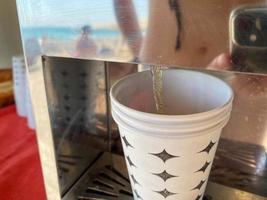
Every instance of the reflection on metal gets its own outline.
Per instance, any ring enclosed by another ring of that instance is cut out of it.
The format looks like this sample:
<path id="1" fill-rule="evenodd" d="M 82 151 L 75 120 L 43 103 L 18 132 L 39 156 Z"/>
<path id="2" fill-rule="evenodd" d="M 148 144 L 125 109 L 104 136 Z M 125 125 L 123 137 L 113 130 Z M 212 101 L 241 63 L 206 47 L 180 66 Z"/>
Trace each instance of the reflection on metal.
<path id="1" fill-rule="evenodd" d="M 266 200 L 266 197 L 264 197 L 249 193 L 239 190 L 223 186 L 219 184 L 210 183 L 207 185 L 207 189 L 206 194 L 209 194 L 206 196 L 213 197 L 210 199 L 214 200 Z M 204 198 L 202 199 L 204 200 Z M 211 198 L 207 198 L 209 199 Z"/>
<path id="2" fill-rule="evenodd" d="M 100 151 L 107 151 L 108 148 L 107 143 L 109 137 L 107 127 L 106 89 L 105 78 L 105 70 L 103 62 L 89 62 L 73 59 L 47 57 L 43 57 L 44 72 L 44 76 L 50 120 L 52 128 L 55 148 L 59 171 L 61 172 L 64 166 L 72 166 L 72 170 L 67 173 L 63 173 L 59 174 L 60 178 L 60 186 L 61 192 L 63 195 L 78 178 L 83 171 L 92 163 L 98 155 Z M 74 160 L 78 156 L 81 158 Z M 61 156 L 65 155 L 64 160 Z"/>
<path id="3" fill-rule="evenodd" d="M 119 137 L 115 124 L 110 124 L 111 119 L 108 107 L 108 94 L 109 86 L 125 75 L 148 67 L 147 63 L 176 67 L 191 68 L 213 74 L 223 79 L 231 85 L 235 93 L 234 105 L 231 119 L 222 134 L 222 138 L 234 142 L 258 146 L 262 151 L 256 151 L 255 161 L 251 161 L 245 153 L 227 157 L 230 161 L 223 164 L 237 163 L 239 176 L 251 176 L 251 172 L 259 177 L 265 174 L 266 168 L 267 130 L 267 83 L 265 54 L 257 54 L 257 66 L 252 69 L 244 66 L 244 60 L 240 52 L 244 53 L 243 49 L 234 47 L 234 35 L 241 39 L 248 33 L 256 28 L 258 34 L 265 36 L 264 20 L 255 17 L 264 10 L 266 5 L 261 6 L 261 11 L 254 3 L 267 3 L 262 0 L 249 1 L 247 6 L 253 7 L 253 22 L 250 30 L 243 34 L 238 24 L 229 23 L 229 18 L 234 22 L 237 16 L 241 19 L 245 11 L 236 8 L 242 6 L 241 1 L 199 2 L 194 1 L 132 0 L 113 0 L 93 1 L 79 0 L 66 2 L 46 0 L 17 0 L 20 28 L 30 84 L 30 89 L 36 121 L 39 149 L 48 200 L 56 200 L 73 188 L 72 186 L 98 156 L 100 151 L 104 151 L 108 149 L 121 149 L 120 145 L 111 145 L 118 143 Z M 265 45 L 265 37 L 261 37 L 260 44 L 251 34 L 248 39 L 238 40 L 242 45 L 257 41 L 245 49 L 255 55 L 253 45 Z M 220 156 L 223 151 L 228 151 L 227 145 L 223 145 L 218 154 L 222 160 L 226 158 Z M 140 65 L 124 63 L 120 61 L 126 62 L 132 61 L 140 63 Z M 256 187 L 260 188 L 264 184 L 260 181 Z M 238 72 L 250 72 L 250 74 L 232 72 L 231 70 Z M 119 62 L 105 62 L 100 60 L 119 61 Z M 229 31 L 236 34 L 229 37 Z M 88 59 L 97 59 L 100 61 L 88 61 Z M 226 172 L 231 176 L 231 170 Z M 254 190 L 260 194 L 261 190 Z"/>
<path id="4" fill-rule="evenodd" d="M 67 3 L 63 5 L 58 1 L 17 0 L 23 44 L 28 64 L 32 66 L 36 64 L 40 55 L 72 57 L 87 59 L 93 58 L 120 61 L 139 61 L 143 63 L 160 64 L 200 68 L 213 68 L 221 70 L 230 70 L 257 73 L 266 73 L 266 52 L 267 46 L 266 27 L 267 23 L 265 14 L 267 7 L 264 3 L 259 7 L 260 0 L 245 4 L 233 2 L 221 2 L 215 5 L 211 2 L 197 3 L 190 1 L 180 2 L 176 1 L 146 0 L 117 0 L 109 1 L 105 0 L 101 3 L 80 0 Z M 235 65 L 230 66 L 230 55 Z M 254 63 L 252 67 L 250 62 Z"/>
<path id="5" fill-rule="evenodd" d="M 236 66 L 235 70 L 239 71 L 248 72 L 253 72 L 266 73 L 267 69 L 266 65 L 267 61 L 266 57 L 267 51 L 267 44 L 266 27 L 267 23 L 266 18 L 266 13 L 267 9 L 266 5 L 259 6 L 247 5 L 238 8 L 233 11 L 230 18 L 230 27 L 231 49 L 232 59 Z"/>
<path id="6" fill-rule="evenodd" d="M 133 195 L 131 188 L 129 179 L 124 158 L 122 157 L 106 153 L 101 156 L 91 168 L 90 168 L 64 197 L 63 200 L 71 200 L 102 199 L 106 199 L 113 200 L 117 199 L 126 200 L 131 200 Z M 115 162 L 111 162 L 112 159 Z"/>
<path id="7" fill-rule="evenodd" d="M 218 148 L 214 163 L 211 171 L 211 175 L 210 180 L 219 183 L 235 188 L 252 193 L 267 197 L 266 183 L 267 181 L 267 169 L 266 154 L 265 149 L 258 145 L 254 145 L 246 143 L 239 142 L 223 139 L 221 139 Z"/>
<path id="8" fill-rule="evenodd" d="M 76 156 L 73 151 L 72 153 L 64 152 L 69 154 L 65 155 L 61 154 L 57 155 L 57 161 L 58 173 L 60 184 L 61 193 L 65 193 L 79 177 L 84 170 L 91 164 L 92 164 L 96 156 L 96 155 L 100 152 L 95 149 L 91 148 L 84 148 L 82 149 L 81 147 L 74 149 L 74 144 L 70 144 L 72 145 L 72 151 L 76 150 Z M 66 148 L 62 148 L 62 153 L 65 149 L 66 152 Z M 90 154 L 88 154 L 88 151 L 90 151 Z"/>

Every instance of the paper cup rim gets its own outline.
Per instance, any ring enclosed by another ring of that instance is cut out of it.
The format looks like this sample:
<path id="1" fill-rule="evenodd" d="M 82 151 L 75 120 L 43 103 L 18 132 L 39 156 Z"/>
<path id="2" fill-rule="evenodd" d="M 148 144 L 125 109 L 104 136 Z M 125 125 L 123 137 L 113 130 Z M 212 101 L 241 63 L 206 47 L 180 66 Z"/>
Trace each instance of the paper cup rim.
<path id="1" fill-rule="evenodd" d="M 206 115 L 206 117 L 210 117 L 217 114 L 217 113 L 221 111 L 231 104 L 234 98 L 234 93 L 231 87 L 227 83 L 220 79 L 212 75 L 197 71 L 190 70 L 174 69 L 166 69 L 169 70 L 176 70 L 193 73 L 200 74 L 215 79 L 223 84 L 229 90 L 230 94 L 230 98 L 224 104 L 213 109 L 208 110 L 203 112 L 196 113 L 183 115 L 170 115 L 162 114 L 150 113 L 137 110 L 131 108 L 120 103 L 114 96 L 114 92 L 121 82 L 122 82 L 131 77 L 136 76 L 141 73 L 148 73 L 148 71 L 139 72 L 128 75 L 115 82 L 111 88 L 110 92 L 110 96 L 112 103 L 113 103 L 120 108 L 136 116 L 137 117 L 141 117 L 150 120 L 152 119 L 156 121 L 177 121 L 181 122 L 186 121 L 196 120 L 199 118 L 203 119 Z"/>
<path id="2" fill-rule="evenodd" d="M 174 131 L 175 132 L 170 133 L 164 132 L 165 133 L 160 132 L 156 132 L 142 131 L 128 124 L 118 116 L 119 115 L 113 112 L 115 111 L 112 111 L 112 114 L 115 121 L 118 125 L 119 128 L 122 128 L 126 130 L 130 133 L 132 133 L 142 135 L 148 135 L 153 137 L 172 138 L 181 138 L 196 137 L 196 136 L 209 134 L 212 132 L 217 131 L 221 131 L 223 128 L 228 122 L 230 118 L 230 115 L 228 115 L 228 117 L 219 123 L 214 126 L 213 126 L 208 129 L 199 131 L 182 133 L 178 133 Z"/>
<path id="3" fill-rule="evenodd" d="M 164 123 L 150 122 L 137 119 L 130 116 L 118 109 L 113 107 L 112 112 L 112 114 L 114 114 L 120 118 L 124 123 L 130 125 L 128 126 L 133 126 L 133 123 L 136 129 L 141 130 L 145 132 L 160 132 L 166 134 L 172 134 L 180 132 L 179 133 L 179 134 L 192 133 L 205 131 L 211 129 L 215 126 L 219 124 L 229 118 L 232 108 L 233 107 L 230 107 L 222 113 L 219 115 L 212 118 L 210 118 L 208 122 L 204 120 L 202 121 L 198 121 L 191 123 L 185 123 L 181 122 L 177 123 L 168 123 L 170 124 Z"/>

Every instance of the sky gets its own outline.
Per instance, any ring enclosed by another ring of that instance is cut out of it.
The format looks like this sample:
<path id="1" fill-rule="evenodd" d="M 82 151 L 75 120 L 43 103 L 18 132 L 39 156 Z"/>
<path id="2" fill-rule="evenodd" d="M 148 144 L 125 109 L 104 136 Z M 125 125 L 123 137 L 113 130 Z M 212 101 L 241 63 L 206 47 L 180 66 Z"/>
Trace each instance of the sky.
<path id="1" fill-rule="evenodd" d="M 20 23 L 23 27 L 28 26 L 58 26 L 63 27 L 76 26 L 80 26 L 85 24 L 89 24 L 95 27 L 100 26 L 104 26 L 108 24 L 116 24 L 116 22 L 113 5 L 113 0 L 17 0 L 19 13 Z M 133 0 L 136 7 L 138 7 L 137 12 L 140 20 L 146 20 L 148 13 L 148 0 Z"/>

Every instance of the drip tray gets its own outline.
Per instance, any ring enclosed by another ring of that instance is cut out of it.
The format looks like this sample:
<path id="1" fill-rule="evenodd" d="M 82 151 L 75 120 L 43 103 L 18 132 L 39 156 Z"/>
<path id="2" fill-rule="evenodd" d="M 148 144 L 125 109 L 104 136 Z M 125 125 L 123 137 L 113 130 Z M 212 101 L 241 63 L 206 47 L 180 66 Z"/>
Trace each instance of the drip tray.
<path id="1" fill-rule="evenodd" d="M 64 195 L 63 200 L 133 200 L 133 196 L 124 159 L 122 156 L 115 155 L 113 154 L 105 153 L 100 156 L 93 166 L 89 168 L 73 186 L 68 192 Z M 206 194 L 203 200 L 242 200 L 246 199 L 261 200 L 266 200 L 266 198 L 262 197 L 249 193 L 210 182 L 207 187 Z"/>

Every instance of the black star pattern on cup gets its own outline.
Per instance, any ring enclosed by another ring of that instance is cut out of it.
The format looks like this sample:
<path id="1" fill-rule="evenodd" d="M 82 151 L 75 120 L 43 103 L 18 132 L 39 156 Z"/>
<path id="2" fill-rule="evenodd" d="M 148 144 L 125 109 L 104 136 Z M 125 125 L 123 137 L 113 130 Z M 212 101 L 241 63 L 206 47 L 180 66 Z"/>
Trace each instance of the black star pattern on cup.
<path id="1" fill-rule="evenodd" d="M 196 189 L 200 190 L 203 185 L 206 181 L 206 180 L 203 181 L 202 179 L 201 181 L 197 186 L 192 189 L 192 190 L 196 190 Z"/>
<path id="2" fill-rule="evenodd" d="M 202 196 L 203 195 L 198 195 L 195 200 L 200 200 Z"/>
<path id="3" fill-rule="evenodd" d="M 205 153 L 209 154 L 211 150 L 216 143 L 215 141 L 215 143 L 211 141 L 207 147 L 198 153 L 200 153 L 207 152 Z"/>
<path id="4" fill-rule="evenodd" d="M 195 172 L 195 173 L 200 172 L 206 173 L 205 172 L 206 170 L 211 163 L 212 162 L 207 162 L 206 160 L 206 162 L 200 169 Z"/>
<path id="5" fill-rule="evenodd" d="M 151 155 L 153 155 L 161 159 L 164 163 L 168 160 L 174 158 L 175 158 L 180 156 L 176 156 L 169 154 L 165 149 L 160 153 L 151 153 Z"/>
<path id="6" fill-rule="evenodd" d="M 122 139 L 127 148 L 129 147 L 134 148 L 128 141 L 124 135 L 122 138 Z"/>
<path id="7" fill-rule="evenodd" d="M 131 178 L 134 184 L 140 185 L 140 184 L 136 179 L 134 176 L 135 175 L 130 175 Z"/>
<path id="8" fill-rule="evenodd" d="M 165 169 L 163 172 L 158 174 L 155 173 L 153 174 L 159 177 L 164 180 L 165 183 L 168 179 L 175 177 L 177 177 L 170 174 L 168 172 L 167 173 Z"/>
<path id="9" fill-rule="evenodd" d="M 137 198 L 141 200 L 143 200 L 143 199 L 139 194 L 136 189 L 135 191 L 134 189 L 134 192 Z"/>
<path id="10" fill-rule="evenodd" d="M 164 197 L 165 198 L 166 198 L 172 195 L 175 195 L 175 193 L 170 192 L 166 189 L 165 189 L 161 191 L 155 191 Z"/>
<path id="11" fill-rule="evenodd" d="M 132 167 L 136 167 L 136 166 L 131 160 L 129 156 L 126 157 L 128 162 L 131 168 Z"/>

